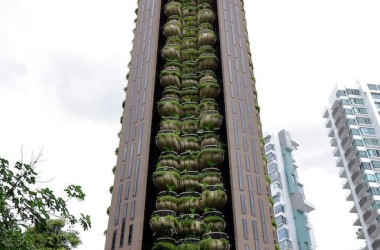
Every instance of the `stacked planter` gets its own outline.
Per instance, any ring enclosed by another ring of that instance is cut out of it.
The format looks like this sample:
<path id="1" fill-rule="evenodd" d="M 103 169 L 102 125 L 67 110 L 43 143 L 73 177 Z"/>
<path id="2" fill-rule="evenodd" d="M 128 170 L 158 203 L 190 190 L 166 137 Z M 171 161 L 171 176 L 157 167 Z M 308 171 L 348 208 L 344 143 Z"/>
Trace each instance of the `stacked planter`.
<path id="1" fill-rule="evenodd" d="M 162 30 L 166 40 L 161 52 L 162 57 L 165 63 L 160 73 L 160 81 L 163 87 L 162 97 L 156 106 L 161 116 L 160 129 L 156 136 L 156 144 L 161 153 L 155 170 L 152 177 L 155 186 L 159 193 L 156 199 L 156 209 L 152 215 L 150 225 L 156 239 L 153 249 L 185 249 L 226 250 L 230 248 L 227 235 L 224 233 L 226 225 L 222 211 L 227 201 L 227 196 L 224 186 L 221 171 L 223 167 L 225 152 L 221 144 L 219 132 L 223 118 L 219 112 L 218 101 L 221 86 L 215 71 L 218 66 L 218 58 L 215 48 L 215 44 L 217 39 L 213 25 L 216 16 L 212 6 L 214 0 L 167 0 L 163 8 L 166 16 L 166 21 Z"/>

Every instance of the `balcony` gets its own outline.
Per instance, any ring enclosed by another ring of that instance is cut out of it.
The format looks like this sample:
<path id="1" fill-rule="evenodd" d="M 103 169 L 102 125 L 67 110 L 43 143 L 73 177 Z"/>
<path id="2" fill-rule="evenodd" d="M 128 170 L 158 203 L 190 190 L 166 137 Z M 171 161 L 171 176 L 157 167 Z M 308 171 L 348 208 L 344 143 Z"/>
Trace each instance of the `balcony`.
<path id="1" fill-rule="evenodd" d="M 342 157 L 338 157 L 336 160 L 336 166 L 339 167 L 343 167 L 343 162 L 341 158 Z"/>
<path id="2" fill-rule="evenodd" d="M 346 137 L 349 136 L 349 129 L 347 125 L 343 125 L 338 131 L 338 135 L 341 140 L 342 140 Z"/>
<path id="3" fill-rule="evenodd" d="M 276 172 L 272 172 L 269 176 L 272 182 L 276 181 L 277 180 L 281 182 L 281 176 L 279 172 L 275 171 Z"/>
<path id="4" fill-rule="evenodd" d="M 350 147 L 344 154 L 346 159 L 349 161 L 354 157 L 355 157 L 357 152 L 356 148 L 352 147 Z"/>
<path id="5" fill-rule="evenodd" d="M 333 156 L 338 157 L 340 157 L 340 152 L 338 147 L 336 147 L 333 152 Z"/>
<path id="6" fill-rule="evenodd" d="M 367 191 L 369 187 L 367 183 L 363 182 L 358 185 L 357 186 L 355 189 L 355 191 L 359 197 L 364 195 Z"/>
<path id="7" fill-rule="evenodd" d="M 338 129 L 345 124 L 346 119 L 342 116 L 338 117 L 335 121 L 335 125 L 337 129 Z"/>
<path id="8" fill-rule="evenodd" d="M 368 223 L 369 222 L 373 220 L 378 216 L 378 212 L 375 210 L 371 208 L 372 209 L 367 210 L 363 215 L 364 220 Z"/>
<path id="9" fill-rule="evenodd" d="M 350 187 L 347 179 L 345 179 L 342 184 L 344 190 L 345 189 L 350 189 Z"/>
<path id="10" fill-rule="evenodd" d="M 363 229 L 362 231 L 362 227 L 360 227 L 357 231 L 357 233 L 356 231 L 357 239 L 365 239 Z"/>
<path id="11" fill-rule="evenodd" d="M 371 225 L 368 229 L 367 231 L 369 235 L 369 236 L 374 238 L 378 236 L 380 232 L 380 224 L 376 223 L 376 224 Z"/>
<path id="12" fill-rule="evenodd" d="M 332 147 L 336 147 L 337 146 L 337 142 L 335 138 L 333 137 L 330 141 L 331 148 Z"/>
<path id="13" fill-rule="evenodd" d="M 293 246 L 291 241 L 286 239 L 287 240 L 284 240 L 280 242 L 279 243 L 280 249 L 283 250 L 293 250 Z"/>
<path id="14" fill-rule="evenodd" d="M 323 118 L 328 118 L 329 116 L 328 108 L 327 110 L 326 108 L 323 112 Z"/>
<path id="15" fill-rule="evenodd" d="M 351 213 L 357 213 L 356 205 L 354 203 L 353 207 L 348 211 Z"/>
<path id="16" fill-rule="evenodd" d="M 352 146 L 353 139 L 351 138 L 353 137 L 348 136 L 343 139 L 341 144 L 344 149 L 347 149 Z"/>
<path id="17" fill-rule="evenodd" d="M 332 116 L 333 116 L 335 120 L 340 116 L 342 115 L 343 111 L 343 109 L 338 100 L 336 101 L 335 102 L 332 107 Z"/>
<path id="18" fill-rule="evenodd" d="M 360 163 L 360 162 L 356 157 L 350 160 L 352 161 L 349 161 L 348 166 L 349 170 L 352 172 L 353 172 L 359 169 Z"/>
<path id="19" fill-rule="evenodd" d="M 356 226 L 361 226 L 360 220 L 358 216 L 357 218 L 354 222 L 353 225 Z"/>
<path id="20" fill-rule="evenodd" d="M 363 180 L 364 172 L 363 170 L 359 169 L 353 173 L 351 177 L 352 180 L 354 184 L 357 184 Z"/>
<path id="21" fill-rule="evenodd" d="M 331 120 L 329 118 L 325 123 L 325 127 L 327 128 L 331 128 L 332 124 Z"/>
<path id="22" fill-rule="evenodd" d="M 373 202 L 373 200 L 372 196 L 367 194 L 368 195 L 366 195 L 362 198 L 360 199 L 359 204 L 362 209 L 362 210 L 366 210 Z"/>
<path id="23" fill-rule="evenodd" d="M 334 131 L 331 127 L 328 131 L 328 137 L 334 137 Z"/>
<path id="24" fill-rule="evenodd" d="M 344 168 L 341 168 L 339 172 L 339 177 L 342 178 L 347 178 L 346 172 Z"/>
<path id="25" fill-rule="evenodd" d="M 372 248 L 375 249 L 380 249 L 380 239 L 377 240 L 372 243 Z"/>
<path id="26" fill-rule="evenodd" d="M 346 201 L 353 201 L 353 195 L 351 191 L 346 197 Z"/>

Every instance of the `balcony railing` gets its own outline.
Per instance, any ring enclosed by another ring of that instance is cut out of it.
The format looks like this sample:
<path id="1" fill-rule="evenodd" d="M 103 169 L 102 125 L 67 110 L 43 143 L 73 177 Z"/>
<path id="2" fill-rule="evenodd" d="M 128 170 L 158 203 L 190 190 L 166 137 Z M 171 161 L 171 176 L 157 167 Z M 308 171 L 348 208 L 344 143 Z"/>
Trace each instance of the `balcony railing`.
<path id="1" fill-rule="evenodd" d="M 348 136 L 343 139 L 341 144 L 344 149 L 346 149 L 352 146 L 353 139 L 349 136 Z"/>
<path id="2" fill-rule="evenodd" d="M 364 174 L 363 170 L 359 169 L 357 170 L 352 174 L 351 178 L 354 184 L 358 184 L 361 180 L 362 181 Z"/>
<path id="3" fill-rule="evenodd" d="M 360 227 L 357 231 L 356 233 L 357 237 L 357 239 L 364 239 L 365 237 L 364 238 L 364 233 L 362 227 Z"/>
<path id="4" fill-rule="evenodd" d="M 371 208 L 372 209 L 367 210 L 363 215 L 364 220 L 367 222 L 369 222 L 375 219 L 378 215 L 377 211 Z"/>
<path id="5" fill-rule="evenodd" d="M 360 162 L 357 158 L 353 158 L 353 160 L 352 158 L 350 162 L 349 160 L 348 167 L 351 172 L 357 171 L 355 170 L 359 169 L 360 163 Z"/>
<path id="6" fill-rule="evenodd" d="M 327 121 L 326 119 L 325 126 L 327 128 L 331 128 L 332 124 L 331 120 L 329 118 Z"/>
<path id="7" fill-rule="evenodd" d="M 336 147 L 337 146 L 337 142 L 335 138 L 333 137 L 330 141 L 331 148 L 332 147 Z"/>
<path id="8" fill-rule="evenodd" d="M 355 192 L 356 192 L 358 196 L 363 196 L 367 191 L 369 187 L 367 183 L 363 182 L 361 183 L 355 188 Z"/>
<path id="9" fill-rule="evenodd" d="M 376 223 L 376 224 L 371 225 L 368 229 L 367 231 L 369 235 L 369 236 L 374 238 L 378 236 L 380 232 L 380 224 Z"/>
<path id="10" fill-rule="evenodd" d="M 283 250 L 293 250 L 293 246 L 291 241 L 286 239 L 287 240 L 284 240 L 280 242 L 279 243 L 280 249 Z"/>
<path id="11" fill-rule="evenodd" d="M 360 199 L 359 203 L 360 207 L 364 210 L 368 208 L 373 202 L 373 200 L 372 196 L 367 194 L 368 195 L 366 195 L 362 198 Z"/>

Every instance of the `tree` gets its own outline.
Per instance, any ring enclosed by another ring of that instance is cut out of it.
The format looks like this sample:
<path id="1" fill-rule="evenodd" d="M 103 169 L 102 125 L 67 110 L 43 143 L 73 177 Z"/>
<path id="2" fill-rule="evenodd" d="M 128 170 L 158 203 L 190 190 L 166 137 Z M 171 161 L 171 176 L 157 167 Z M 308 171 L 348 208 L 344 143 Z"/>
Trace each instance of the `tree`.
<path id="1" fill-rule="evenodd" d="M 39 159 L 40 155 L 28 164 L 20 162 L 16 162 L 12 168 L 7 160 L 0 158 L 0 249 L 8 250 L 19 249 L 35 249 L 29 235 L 24 233 L 25 229 L 34 225 L 40 230 L 48 230 L 49 226 L 49 220 L 53 218 L 57 218 L 70 225 L 80 224 L 84 230 L 88 230 L 91 226 L 90 216 L 82 213 L 78 216 L 73 215 L 68 209 L 66 203 L 73 198 L 79 201 L 84 201 L 85 195 L 80 186 L 74 185 L 70 185 L 64 190 L 67 196 L 66 199 L 56 196 L 51 189 L 47 188 L 36 187 L 38 173 L 34 170 Z"/>
<path id="2" fill-rule="evenodd" d="M 65 224 L 64 220 L 58 219 L 53 220 L 48 220 L 45 227 L 41 227 L 37 226 L 28 228 L 25 233 L 26 237 L 30 239 L 35 248 L 40 249 L 48 250 L 53 249 L 57 249 L 68 250 L 77 247 L 81 242 L 79 236 L 78 238 L 79 233 L 74 230 L 64 230 Z"/>

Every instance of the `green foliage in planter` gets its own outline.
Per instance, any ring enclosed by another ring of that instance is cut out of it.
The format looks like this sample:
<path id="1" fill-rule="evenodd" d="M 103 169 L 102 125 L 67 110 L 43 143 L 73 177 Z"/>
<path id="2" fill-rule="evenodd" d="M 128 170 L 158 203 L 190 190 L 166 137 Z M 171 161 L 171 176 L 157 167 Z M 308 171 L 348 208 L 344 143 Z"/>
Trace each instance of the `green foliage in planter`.
<path id="1" fill-rule="evenodd" d="M 203 220 L 202 218 L 202 223 L 206 224 L 211 223 L 225 223 L 225 219 L 224 221 L 223 217 L 219 216 L 209 216 L 205 217 Z"/>
<path id="2" fill-rule="evenodd" d="M 201 82 L 199 85 L 199 88 L 211 87 L 220 88 L 220 86 L 217 82 L 216 84 L 216 81 L 209 81 L 205 82 Z"/>
<path id="3" fill-rule="evenodd" d="M 275 244 L 275 250 L 281 250 L 278 244 Z"/>
<path id="4" fill-rule="evenodd" d="M 156 242 L 152 248 L 152 250 L 178 250 L 177 246 L 171 243 L 167 242 L 158 242 L 157 244 Z"/>
<path id="5" fill-rule="evenodd" d="M 215 79 L 216 77 L 216 75 L 214 71 L 208 70 L 204 70 L 200 72 L 200 78 L 201 78 L 208 75 L 213 76 Z"/>
<path id="6" fill-rule="evenodd" d="M 191 175 L 185 174 L 187 175 L 182 175 L 180 176 L 180 180 L 190 180 L 188 179 L 193 180 L 197 180 L 201 179 L 199 177 L 199 175 Z"/>
<path id="7" fill-rule="evenodd" d="M 178 155 L 172 154 L 164 154 L 159 156 L 159 160 L 171 159 L 172 160 L 179 161 L 180 157 Z"/>
<path id="8" fill-rule="evenodd" d="M 216 55 L 209 53 L 205 54 L 200 54 L 199 59 L 198 57 L 198 61 L 213 59 L 214 60 L 217 62 L 218 61 L 218 57 Z"/>
<path id="9" fill-rule="evenodd" d="M 221 178 L 222 178 L 222 174 L 219 172 L 208 172 L 204 173 L 201 173 L 200 178 L 203 179 L 205 177 L 211 176 L 211 177 L 215 176 Z"/>
<path id="10" fill-rule="evenodd" d="M 200 31 L 205 30 L 213 30 L 213 25 L 208 23 L 203 23 L 198 26 L 198 27 Z"/>
<path id="11" fill-rule="evenodd" d="M 169 214 L 169 215 L 164 216 L 156 215 L 158 214 L 154 215 L 151 219 L 150 222 L 156 222 L 160 220 L 160 218 L 161 218 L 172 221 L 174 222 L 175 226 L 179 226 L 179 223 L 177 217 L 174 216 Z"/>
<path id="12" fill-rule="evenodd" d="M 277 228 L 277 224 L 275 220 L 273 218 L 271 222 L 271 223 L 273 227 Z"/>
<path id="13" fill-rule="evenodd" d="M 191 80 L 198 80 L 198 75 L 196 74 L 190 73 L 185 74 L 181 75 L 181 79 L 186 80 L 190 79 Z"/>
<path id="14" fill-rule="evenodd" d="M 161 196 L 156 199 L 156 202 L 162 202 L 169 201 L 176 204 L 178 203 L 178 199 L 176 197 L 169 195 L 164 195 L 166 196 Z"/>
<path id="15" fill-rule="evenodd" d="M 209 237 L 210 238 L 206 238 L 200 241 L 199 246 L 199 250 L 210 250 L 211 247 L 214 241 L 215 241 L 217 240 L 213 239 Z M 229 244 L 228 240 L 224 239 L 225 238 L 221 238 L 216 241 L 218 241 L 220 241 L 223 245 L 225 247 Z"/>
<path id="16" fill-rule="evenodd" d="M 162 100 L 157 103 L 157 107 L 159 107 L 163 105 L 165 105 L 165 103 L 170 102 L 178 106 L 179 107 L 180 107 L 180 103 L 176 100 L 174 99 L 170 99 L 172 100 Z M 179 115 L 177 114 L 176 114 L 177 116 Z"/>
<path id="17" fill-rule="evenodd" d="M 171 60 L 167 60 L 164 66 L 165 68 L 168 67 L 173 66 L 179 68 L 181 68 L 181 63 L 180 63 L 177 61 Z"/>
<path id="18" fill-rule="evenodd" d="M 115 174 L 116 170 L 116 166 L 113 166 L 112 171 L 113 174 Z"/>
<path id="19" fill-rule="evenodd" d="M 181 124 L 192 125 L 198 124 L 198 119 L 184 119 L 186 120 L 182 120 L 181 123 Z"/>
<path id="20" fill-rule="evenodd" d="M 167 75 L 175 75 L 179 77 L 181 76 L 181 73 L 179 71 L 175 70 L 162 70 L 160 73 L 160 77 Z"/>
<path id="21" fill-rule="evenodd" d="M 215 54 L 216 52 L 216 51 L 212 46 L 208 45 L 204 45 L 200 47 L 199 46 L 199 50 L 200 54 Z"/>
<path id="22" fill-rule="evenodd" d="M 167 87 L 166 87 L 163 92 L 163 95 L 168 94 L 175 94 L 179 95 L 181 92 L 178 88 L 171 86 Z"/>
<path id="23" fill-rule="evenodd" d="M 184 243 L 178 246 L 178 250 L 198 250 L 198 245 L 193 243 Z"/>
<path id="24" fill-rule="evenodd" d="M 188 202 L 188 201 L 195 202 L 198 198 L 199 200 L 199 197 L 193 196 L 185 196 L 178 198 L 178 204 Z"/>
<path id="25" fill-rule="evenodd" d="M 199 142 L 199 141 L 198 137 L 194 136 L 185 136 L 180 139 L 190 142 Z"/>
<path id="26" fill-rule="evenodd" d="M 200 3 L 202 4 L 198 4 L 197 8 L 198 10 L 205 9 L 212 9 L 212 6 L 210 4 L 206 3 Z"/>
<path id="27" fill-rule="evenodd" d="M 175 123 L 173 124 L 179 125 L 179 121 L 174 119 L 171 119 L 165 118 L 160 122 L 160 126 L 161 126 L 166 122 Z"/>
<path id="28" fill-rule="evenodd" d="M 111 187 L 110 185 L 109 191 L 112 195 L 113 190 L 113 186 L 114 188 L 113 184 Z"/>
<path id="29" fill-rule="evenodd" d="M 169 173 L 175 176 L 179 179 L 180 177 L 179 173 L 174 170 L 175 169 L 171 170 L 173 169 L 169 170 L 163 170 L 166 168 L 162 168 L 162 170 L 157 170 L 154 172 L 153 172 L 152 176 L 155 177 L 161 176 Z"/>
<path id="30" fill-rule="evenodd" d="M 184 152 L 187 154 L 181 155 L 182 160 L 183 159 L 197 159 L 199 156 L 199 151 L 187 150 L 189 151 Z"/>
<path id="31" fill-rule="evenodd" d="M 208 197 L 211 193 L 212 192 L 214 192 L 216 196 L 223 198 L 227 197 L 227 195 L 225 191 L 221 190 L 216 190 L 212 191 L 208 190 L 204 190 L 206 191 L 203 191 L 201 195 L 204 196 Z"/>
<path id="32" fill-rule="evenodd" d="M 268 184 L 272 183 L 271 182 L 271 179 L 268 174 L 265 174 L 265 179 Z"/>
<path id="33" fill-rule="evenodd" d="M 183 17 L 182 20 L 185 26 L 197 26 L 198 22 L 197 21 L 197 17 L 195 16 L 185 16 L 187 17 Z"/>
<path id="34" fill-rule="evenodd" d="M 183 110 L 186 114 L 186 111 L 194 110 L 194 109 L 198 108 L 198 104 L 195 102 L 185 102 L 187 103 L 182 103 L 182 108 L 181 106 L 182 112 Z M 183 95 L 183 92 L 182 93 Z"/>

